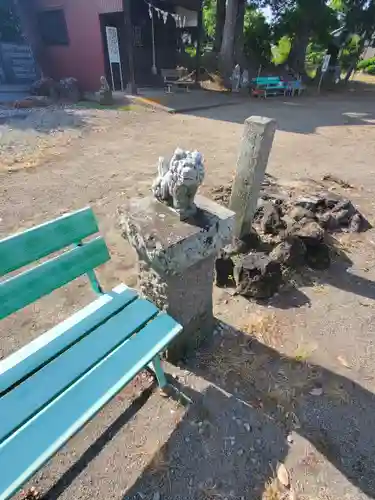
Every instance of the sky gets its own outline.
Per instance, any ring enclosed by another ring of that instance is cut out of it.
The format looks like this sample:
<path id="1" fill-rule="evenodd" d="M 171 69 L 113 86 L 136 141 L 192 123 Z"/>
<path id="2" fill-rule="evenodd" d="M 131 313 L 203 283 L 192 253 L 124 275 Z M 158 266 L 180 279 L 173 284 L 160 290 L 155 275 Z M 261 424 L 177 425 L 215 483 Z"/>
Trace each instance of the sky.
<path id="1" fill-rule="evenodd" d="M 266 7 L 261 9 L 265 16 L 268 22 L 269 21 L 273 18 L 272 17 L 271 8 L 268 6 Z"/>

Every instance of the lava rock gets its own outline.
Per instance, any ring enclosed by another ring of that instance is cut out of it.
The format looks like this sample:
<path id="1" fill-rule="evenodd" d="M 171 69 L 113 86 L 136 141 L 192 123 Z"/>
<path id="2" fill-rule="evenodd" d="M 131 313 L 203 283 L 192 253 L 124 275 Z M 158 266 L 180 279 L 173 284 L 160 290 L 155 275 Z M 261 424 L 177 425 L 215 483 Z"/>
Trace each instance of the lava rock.
<path id="1" fill-rule="evenodd" d="M 32 84 L 30 90 L 31 94 L 38 96 L 43 96 L 51 98 L 53 100 L 58 100 L 60 93 L 60 84 L 51 78 L 47 77 L 43 77 Z"/>
<path id="2" fill-rule="evenodd" d="M 356 208 L 354 206 L 350 200 L 342 200 L 337 203 L 332 209 L 332 214 L 341 212 L 345 211 L 347 213 L 348 217 L 349 218 L 353 217 L 357 212 Z"/>
<path id="3" fill-rule="evenodd" d="M 254 214 L 253 221 L 256 222 L 260 222 L 262 219 L 264 214 L 264 210 L 265 208 L 269 203 L 269 201 L 263 196 L 259 196 L 258 200 L 257 201 L 257 206 L 256 210 Z"/>
<path id="4" fill-rule="evenodd" d="M 350 219 L 349 230 L 351 232 L 359 232 L 362 230 L 363 224 L 363 219 L 361 215 L 362 214 L 357 213 Z"/>
<path id="5" fill-rule="evenodd" d="M 311 268 L 317 270 L 324 270 L 329 268 L 331 263 L 330 252 L 329 247 L 324 243 L 321 242 L 317 244 L 306 244 L 306 249 L 305 260 L 307 265 Z"/>
<path id="6" fill-rule="evenodd" d="M 292 227 L 288 228 L 288 236 L 295 236 L 301 238 L 304 242 L 307 241 L 311 244 L 318 243 L 322 241 L 324 237 L 324 230 L 317 221 L 306 218 L 302 218 L 299 222 L 294 223 Z"/>
<path id="7" fill-rule="evenodd" d="M 275 203 L 269 202 L 263 209 L 263 216 L 261 222 L 261 227 L 264 233 L 267 234 L 277 235 L 281 230 L 285 229 L 285 223 L 282 219 L 282 211 L 280 203 Z"/>
<path id="8" fill-rule="evenodd" d="M 343 209 L 335 212 L 332 211 L 331 216 L 333 221 L 335 221 L 337 227 L 346 226 L 348 226 L 349 222 L 351 218 L 350 214 L 350 210 Z"/>
<path id="9" fill-rule="evenodd" d="M 237 288 L 235 293 L 248 297 L 259 299 L 267 299 L 273 296 L 278 290 L 282 283 L 281 264 L 273 260 L 267 255 L 261 252 L 245 255 L 236 265 L 234 271 L 234 277 Z"/>
<path id="10" fill-rule="evenodd" d="M 233 261 L 229 255 L 228 255 L 222 250 L 219 255 L 215 262 L 216 282 L 216 286 L 220 287 L 224 287 L 234 285 L 233 281 L 234 265 Z"/>
<path id="11" fill-rule="evenodd" d="M 319 202 L 321 202 L 321 198 L 316 196 L 304 196 L 299 198 L 295 201 L 295 205 L 306 209 L 307 210 L 314 212 L 317 210 L 317 205 L 318 207 Z"/>
<path id="12" fill-rule="evenodd" d="M 261 244 L 261 239 L 259 235 L 256 231 L 252 229 L 250 233 L 239 238 L 234 238 L 231 244 L 224 248 L 227 255 L 232 256 L 232 255 L 245 254 L 253 250 L 258 248 Z"/>
<path id="13" fill-rule="evenodd" d="M 299 206 L 295 206 L 288 212 L 288 216 L 296 221 L 300 221 L 304 218 L 315 220 L 316 218 L 314 213 L 310 210 L 303 208 L 305 207 Z"/>
<path id="14" fill-rule="evenodd" d="M 319 215 L 318 218 L 319 223 L 321 226 L 323 228 L 330 231 L 334 231 L 338 229 L 339 225 L 337 220 L 335 217 L 334 218 L 330 212 L 326 212 L 324 213 Z"/>
<path id="15" fill-rule="evenodd" d="M 60 87 L 60 96 L 70 102 L 75 103 L 79 102 L 81 98 L 81 93 L 77 79 L 73 77 L 69 77 L 67 78 L 61 79 L 59 83 Z"/>
<path id="16" fill-rule="evenodd" d="M 305 243 L 299 238 L 287 238 L 275 247 L 269 255 L 271 259 L 283 265 L 291 267 L 298 267 L 303 265 L 306 251 Z"/>
<path id="17" fill-rule="evenodd" d="M 339 203 L 343 200 L 342 199 L 338 194 L 333 193 L 329 191 L 325 191 L 327 192 L 320 193 L 320 197 L 319 201 L 317 205 L 317 211 L 320 212 L 331 210 Z"/>

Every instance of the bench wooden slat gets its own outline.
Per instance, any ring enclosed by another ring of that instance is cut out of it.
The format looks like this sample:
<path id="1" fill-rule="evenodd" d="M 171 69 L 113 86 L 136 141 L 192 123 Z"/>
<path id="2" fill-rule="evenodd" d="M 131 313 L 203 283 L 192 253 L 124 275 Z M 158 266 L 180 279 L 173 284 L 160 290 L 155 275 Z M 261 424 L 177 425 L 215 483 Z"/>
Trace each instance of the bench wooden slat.
<path id="1" fill-rule="evenodd" d="M 110 258 L 107 247 L 103 238 L 99 237 L 82 246 L 74 248 L 56 257 L 18 275 L 0 283 L 0 319 L 1 319 L 37 300 L 43 296 L 64 285 L 109 260 Z"/>
<path id="2" fill-rule="evenodd" d="M 88 305 L 17 351 L 0 362 L 0 395 L 31 373 L 98 326 L 122 309 L 139 295 L 135 291 L 122 284 L 114 288 L 112 292 L 104 294 Z"/>
<path id="3" fill-rule="evenodd" d="M 138 333 L 124 342 L 70 387 L 2 443 L 0 445 L 0 500 L 6 500 L 20 488 L 27 480 L 34 473 L 109 401 L 181 331 L 182 327 L 166 314 L 163 313 L 149 323 Z"/>
<path id="4" fill-rule="evenodd" d="M 13 235 L 0 241 L 0 276 L 4 275 L 42 258 L 71 244 L 79 242 L 88 236 L 98 232 L 98 227 L 96 219 L 91 208 L 84 208 L 84 209 L 65 215 L 54 220 L 30 229 L 18 234 Z"/>
<path id="5" fill-rule="evenodd" d="M 0 442 L 29 419 L 37 412 L 81 376 L 122 342 L 143 326 L 154 316 L 159 312 L 155 305 L 143 299 L 138 299 L 68 349 L 12 390 L 0 398 Z"/>

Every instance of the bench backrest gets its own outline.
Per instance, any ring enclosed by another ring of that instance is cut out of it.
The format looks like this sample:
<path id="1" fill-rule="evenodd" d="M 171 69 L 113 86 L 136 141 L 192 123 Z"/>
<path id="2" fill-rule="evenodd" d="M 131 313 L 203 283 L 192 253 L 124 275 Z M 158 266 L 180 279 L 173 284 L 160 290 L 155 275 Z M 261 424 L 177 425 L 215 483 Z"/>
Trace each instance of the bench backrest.
<path id="1" fill-rule="evenodd" d="M 177 80 L 183 76 L 184 70 L 180 69 L 161 69 L 161 74 L 164 79 L 164 80 L 169 79 L 173 80 Z"/>
<path id="2" fill-rule="evenodd" d="M 93 270 L 110 259 L 109 253 L 103 237 L 97 237 L 86 242 L 84 239 L 98 232 L 98 227 L 96 219 L 91 208 L 85 208 L 76 212 L 68 214 L 41 225 L 11 236 L 0 241 L 0 277 L 6 275 L 68 247 L 74 246 L 59 255 L 34 266 L 0 282 L 0 320 L 70 282 L 83 274 L 87 274 L 94 289 L 98 293 L 103 292 Z"/>
<path id="3" fill-rule="evenodd" d="M 259 77 L 252 79 L 252 82 L 256 84 L 263 84 L 272 83 L 276 83 L 281 81 L 280 77 L 268 76 L 270 77 Z"/>

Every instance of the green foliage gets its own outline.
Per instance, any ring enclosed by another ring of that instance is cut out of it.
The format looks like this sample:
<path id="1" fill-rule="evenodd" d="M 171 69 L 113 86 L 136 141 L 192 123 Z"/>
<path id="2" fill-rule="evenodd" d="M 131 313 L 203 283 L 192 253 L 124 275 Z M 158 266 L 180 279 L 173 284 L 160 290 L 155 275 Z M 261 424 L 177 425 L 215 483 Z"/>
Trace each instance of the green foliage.
<path id="1" fill-rule="evenodd" d="M 367 59 L 365 59 L 359 62 L 357 66 L 357 69 L 360 70 L 366 70 L 370 67 L 375 65 L 375 57 Z"/>
<path id="2" fill-rule="evenodd" d="M 360 37 L 357 35 L 353 35 L 348 38 L 342 50 L 340 57 L 340 65 L 342 69 L 347 70 L 352 66 L 353 62 L 355 62 L 358 58 L 360 50 Z"/>
<path id="3" fill-rule="evenodd" d="M 277 38 L 285 35 L 291 37 L 297 36 L 313 38 L 316 42 L 328 43 L 330 37 L 329 32 L 338 27 L 337 13 L 323 0 L 297 0 L 288 2 L 280 1 L 284 6 L 283 10 L 279 10 L 277 21 L 275 25 L 275 34 Z M 288 8 L 284 7 L 288 4 Z"/>
<path id="4" fill-rule="evenodd" d="M 307 75 L 311 78 L 314 78 L 318 69 L 322 64 L 323 58 L 326 52 L 325 45 L 314 42 L 310 42 L 307 48 L 306 55 L 306 59 L 305 63 Z"/>
<path id="5" fill-rule="evenodd" d="M 311 42 L 308 46 L 306 54 L 306 62 L 309 66 L 313 67 L 317 67 L 321 65 L 323 60 L 323 58 L 326 52 L 325 46 L 321 44 L 319 44 L 315 42 Z"/>
<path id="6" fill-rule="evenodd" d="M 339 13 L 340 20 L 345 29 L 343 36 L 345 37 L 348 33 L 359 35 L 362 40 L 362 45 L 364 40 L 371 38 L 375 30 L 375 0 L 331 0 Z"/>
<path id="7" fill-rule="evenodd" d="M 339 62 L 343 70 L 351 70 L 363 50 L 365 41 L 369 40 L 375 32 L 375 0 L 246 0 L 246 6 L 244 28 L 244 54 L 251 59 L 258 59 L 263 65 L 271 60 L 276 64 L 283 64 L 289 59 L 288 63 L 297 71 L 303 74 L 303 60 L 306 51 L 305 70 L 311 75 L 321 64 L 324 53 L 328 49 L 336 62 L 335 46 L 340 51 Z M 216 0 L 204 0 L 203 18 L 206 35 L 206 39 L 213 40 L 215 36 L 216 14 Z M 268 23 L 259 7 L 269 7 L 272 12 L 272 20 Z M 365 70 L 373 64 L 358 68 Z M 271 47 L 271 40 L 277 43 Z"/>
<path id="8" fill-rule="evenodd" d="M 359 62 L 356 69 L 361 70 L 365 73 L 373 75 L 375 74 L 375 57 L 367 59 L 366 59 Z"/>
<path id="9" fill-rule="evenodd" d="M 256 58 L 258 63 L 267 64 L 271 61 L 271 30 L 262 12 L 251 6 L 247 6 L 245 11 L 244 28 L 244 53 L 249 59 Z"/>
<path id="10" fill-rule="evenodd" d="M 186 46 L 185 49 L 185 53 L 191 58 L 195 59 L 197 51 L 196 47 L 192 46 Z"/>
<path id="11" fill-rule="evenodd" d="M 271 30 L 263 13 L 257 9 L 254 2 L 251 5 L 247 2 L 244 19 L 244 54 L 251 59 L 257 58 L 257 62 L 264 64 L 269 62 L 271 58 Z M 203 7 L 203 20 L 206 37 L 208 41 L 212 41 L 215 37 L 216 19 L 216 10 L 217 4 L 216 0 L 204 0 Z"/>
<path id="12" fill-rule="evenodd" d="M 284 36 L 279 39 L 279 40 L 277 44 L 272 47 L 272 62 L 276 65 L 284 64 L 286 61 L 288 57 L 291 47 L 291 41 L 289 37 L 288 36 Z"/>
<path id="13" fill-rule="evenodd" d="M 215 36 L 216 14 L 216 0 L 204 0 L 203 9 L 203 22 L 205 31 L 207 38 L 212 40 Z"/>

